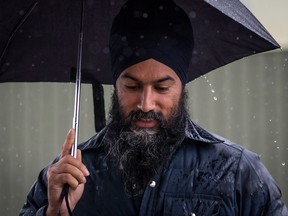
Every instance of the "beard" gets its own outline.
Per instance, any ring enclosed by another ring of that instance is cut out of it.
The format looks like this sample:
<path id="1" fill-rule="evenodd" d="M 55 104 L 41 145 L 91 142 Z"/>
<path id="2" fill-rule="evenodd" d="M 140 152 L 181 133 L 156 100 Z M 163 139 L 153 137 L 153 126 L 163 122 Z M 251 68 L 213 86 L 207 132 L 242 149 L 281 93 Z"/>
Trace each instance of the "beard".
<path id="1" fill-rule="evenodd" d="M 171 154 L 179 147 L 185 136 L 185 132 L 186 122 L 189 117 L 186 107 L 187 93 L 183 90 L 180 100 L 170 111 L 170 115 L 165 119 L 161 112 L 150 111 L 145 113 L 140 110 L 132 111 L 127 118 L 123 117 L 123 107 L 120 107 L 115 89 L 112 99 L 112 106 L 110 112 L 110 119 L 109 130 L 105 138 L 107 142 L 106 148 L 107 154 L 113 164 L 120 169 L 125 186 L 126 191 L 130 194 L 135 195 L 143 193 L 143 192 L 149 181 L 157 172 L 160 167 L 166 162 Z M 153 119 L 158 121 L 160 126 L 156 129 L 131 128 L 132 122 L 141 119 Z"/>

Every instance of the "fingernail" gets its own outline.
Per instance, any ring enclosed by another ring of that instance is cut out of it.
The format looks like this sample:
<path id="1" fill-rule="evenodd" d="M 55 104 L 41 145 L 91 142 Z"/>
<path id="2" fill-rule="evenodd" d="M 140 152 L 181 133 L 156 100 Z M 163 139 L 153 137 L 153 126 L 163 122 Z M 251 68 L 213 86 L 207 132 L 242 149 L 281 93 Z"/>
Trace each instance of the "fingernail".
<path id="1" fill-rule="evenodd" d="M 70 134 L 72 129 L 68 129 L 70 130 L 68 131 L 67 136 Z"/>
<path id="2" fill-rule="evenodd" d="M 82 183 L 86 183 L 86 181 L 87 181 L 85 177 L 82 178 Z"/>
<path id="3" fill-rule="evenodd" d="M 85 172 L 85 176 L 89 176 L 90 174 L 90 173 L 86 167 L 84 171 Z"/>

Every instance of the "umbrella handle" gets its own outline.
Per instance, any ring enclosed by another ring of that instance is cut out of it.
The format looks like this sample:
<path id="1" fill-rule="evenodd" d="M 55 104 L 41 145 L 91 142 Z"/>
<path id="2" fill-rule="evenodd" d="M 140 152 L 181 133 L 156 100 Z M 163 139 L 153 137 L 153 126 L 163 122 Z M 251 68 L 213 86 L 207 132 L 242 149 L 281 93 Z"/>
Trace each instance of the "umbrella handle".
<path id="1" fill-rule="evenodd" d="M 73 123 L 73 127 L 75 131 L 75 136 L 73 145 L 71 150 L 71 154 L 75 159 L 77 156 L 78 136 L 79 130 L 79 116 L 80 106 L 79 101 L 80 103 L 81 85 L 81 74 L 82 62 L 83 42 L 83 31 L 84 11 L 84 0 L 81 0 L 81 9 L 80 22 L 79 37 L 78 44 L 77 63 L 76 77 L 75 88 L 74 107 Z"/>

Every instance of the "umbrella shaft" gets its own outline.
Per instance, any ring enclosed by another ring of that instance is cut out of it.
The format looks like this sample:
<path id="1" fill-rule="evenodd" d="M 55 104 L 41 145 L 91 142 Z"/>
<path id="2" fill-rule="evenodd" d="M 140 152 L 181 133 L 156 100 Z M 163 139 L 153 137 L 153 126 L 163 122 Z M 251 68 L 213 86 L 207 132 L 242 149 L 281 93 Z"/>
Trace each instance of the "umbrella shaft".
<path id="1" fill-rule="evenodd" d="M 75 92 L 74 107 L 73 126 L 73 127 L 75 131 L 75 136 L 73 145 L 71 150 L 71 154 L 75 159 L 77 156 L 78 136 L 79 128 L 79 114 L 80 106 L 79 101 L 80 103 L 81 85 L 81 76 L 82 60 L 83 40 L 83 30 L 84 10 L 84 0 L 81 0 L 81 9 L 80 24 L 79 37 L 78 46 L 77 65 Z"/>

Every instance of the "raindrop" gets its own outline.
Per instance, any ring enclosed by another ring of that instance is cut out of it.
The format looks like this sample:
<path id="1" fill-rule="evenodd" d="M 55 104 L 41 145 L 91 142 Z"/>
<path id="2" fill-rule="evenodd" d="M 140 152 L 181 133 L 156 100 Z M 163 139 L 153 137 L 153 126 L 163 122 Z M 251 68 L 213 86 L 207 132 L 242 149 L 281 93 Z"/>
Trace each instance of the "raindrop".
<path id="1" fill-rule="evenodd" d="M 282 166 L 285 166 L 287 164 L 284 162 L 283 161 Z"/>
<path id="2" fill-rule="evenodd" d="M 277 140 L 274 140 L 274 143 L 277 143 Z"/>
<path id="3" fill-rule="evenodd" d="M 193 11 L 192 10 L 189 14 L 189 16 L 191 19 L 196 18 L 196 13 Z"/>
<path id="4" fill-rule="evenodd" d="M 277 145 L 277 149 L 280 149 L 279 145 L 278 147 Z"/>
<path id="5" fill-rule="evenodd" d="M 163 10 L 164 8 L 165 7 L 161 6 L 160 5 L 159 10 Z"/>
<path id="6" fill-rule="evenodd" d="M 4 162 L 4 158 L 1 158 L 0 162 L 1 161 L 2 164 Z"/>
<path id="7" fill-rule="evenodd" d="M 99 72 L 101 71 L 101 68 L 98 68 L 96 69 L 98 73 Z"/>
<path id="8" fill-rule="evenodd" d="M 108 47 L 104 47 L 103 52 L 104 54 L 108 54 L 109 52 L 109 48 Z"/>
<path id="9" fill-rule="evenodd" d="M 33 67 L 35 67 L 35 64 L 33 63 L 30 65 Z"/>
<path id="10" fill-rule="evenodd" d="M 20 17 L 21 16 L 25 14 L 24 10 L 20 10 L 19 13 Z"/>
<path id="11" fill-rule="evenodd" d="M 17 159 L 19 156 L 18 154 L 15 155 Z"/>
<path id="12" fill-rule="evenodd" d="M 143 18 L 148 18 L 148 13 L 143 13 Z"/>
<path id="13" fill-rule="evenodd" d="M 205 21 L 204 19 L 204 23 L 207 25 L 211 24 L 210 23 L 210 20 L 206 19 Z"/>
<path id="14" fill-rule="evenodd" d="M 236 36 L 236 40 L 239 40 L 241 38 L 237 37 Z"/>
<path id="15" fill-rule="evenodd" d="M 215 95 L 216 92 L 212 85 L 212 84 L 209 80 L 208 78 L 207 80 L 207 77 L 205 75 L 203 76 L 206 81 L 208 84 L 210 88 L 210 90 L 213 95 L 213 100 L 215 101 L 219 100 L 218 99 Z"/>
<path id="16" fill-rule="evenodd" d="M 140 35 L 140 39 L 144 39 L 144 35 Z"/>
<path id="17" fill-rule="evenodd" d="M 115 5 L 115 1 L 110 1 L 110 5 L 113 6 Z"/>
<path id="18" fill-rule="evenodd" d="M 6 62 L 5 64 L 6 66 L 10 66 L 10 62 Z"/>

